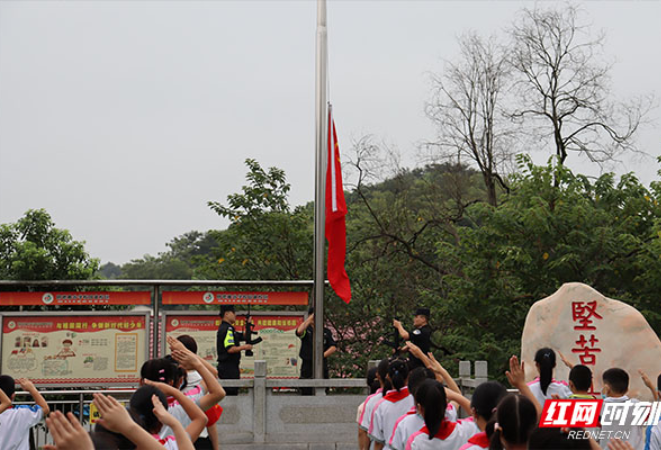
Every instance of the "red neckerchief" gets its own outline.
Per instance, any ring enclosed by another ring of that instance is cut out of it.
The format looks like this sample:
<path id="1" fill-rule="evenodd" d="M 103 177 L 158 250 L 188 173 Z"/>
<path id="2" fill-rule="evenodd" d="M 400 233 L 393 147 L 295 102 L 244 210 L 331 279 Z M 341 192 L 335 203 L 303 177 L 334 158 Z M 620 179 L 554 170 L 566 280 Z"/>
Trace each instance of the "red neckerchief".
<path id="1" fill-rule="evenodd" d="M 409 395 L 408 387 L 405 387 L 398 391 L 395 391 L 397 390 L 391 391 L 384 396 L 384 400 L 386 400 L 395 403 L 405 398 Z"/>
<path id="2" fill-rule="evenodd" d="M 443 420 L 436 435 L 432 437 L 442 440 L 447 439 L 452 433 L 456 427 L 456 423 L 445 420 Z M 429 429 L 425 425 L 420 431 L 428 435 L 430 435 Z"/>
<path id="3" fill-rule="evenodd" d="M 414 406 L 408 411 L 407 411 L 406 415 L 412 415 L 417 413 L 417 410 L 415 406 Z"/>
<path id="4" fill-rule="evenodd" d="M 489 447 L 490 441 L 488 437 L 487 436 L 486 432 L 481 432 L 472 436 L 467 442 L 478 446 L 482 448 L 487 448 Z"/>

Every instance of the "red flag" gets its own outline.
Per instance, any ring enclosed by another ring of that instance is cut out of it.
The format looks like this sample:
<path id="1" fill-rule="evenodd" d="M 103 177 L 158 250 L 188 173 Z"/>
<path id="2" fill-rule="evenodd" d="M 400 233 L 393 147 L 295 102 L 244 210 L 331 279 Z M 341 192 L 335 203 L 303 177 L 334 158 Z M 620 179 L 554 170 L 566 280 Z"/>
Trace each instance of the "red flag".
<path id="1" fill-rule="evenodd" d="M 328 161 L 326 178 L 325 205 L 325 236 L 329 243 L 327 271 L 329 282 L 335 293 L 348 304 L 351 298 L 350 282 L 344 266 L 346 254 L 346 227 L 345 218 L 347 210 L 343 189 L 339 148 L 335 127 L 330 107 L 329 107 L 328 130 Z"/>

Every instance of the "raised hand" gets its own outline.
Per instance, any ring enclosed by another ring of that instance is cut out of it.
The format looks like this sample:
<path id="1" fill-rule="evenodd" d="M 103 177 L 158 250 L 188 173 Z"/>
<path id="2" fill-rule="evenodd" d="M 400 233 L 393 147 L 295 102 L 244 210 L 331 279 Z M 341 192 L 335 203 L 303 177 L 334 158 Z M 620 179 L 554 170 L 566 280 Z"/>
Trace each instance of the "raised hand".
<path id="1" fill-rule="evenodd" d="M 130 428 L 135 423 L 124 406 L 121 405 L 115 398 L 101 394 L 94 394 L 94 398 L 93 402 L 100 412 L 101 418 L 99 421 L 107 430 L 118 433 L 122 433 Z"/>
<path id="2" fill-rule="evenodd" d="M 516 388 L 519 388 L 523 385 L 525 385 L 525 373 L 524 362 L 519 363 L 518 357 L 514 355 L 509 359 L 510 370 L 506 371 L 506 375 L 511 385 Z"/>
<path id="3" fill-rule="evenodd" d="M 55 445 L 48 445 L 44 446 L 44 450 L 94 450 L 94 445 L 86 430 L 82 426 L 78 420 L 70 411 L 66 417 L 59 411 L 54 411 L 46 420 L 46 424 L 53 438 Z"/>
<path id="4" fill-rule="evenodd" d="M 184 348 L 183 350 L 176 349 L 172 351 L 171 356 L 186 370 L 195 370 L 199 362 L 197 355 Z"/>
<path id="5" fill-rule="evenodd" d="M 171 428 L 174 423 L 178 423 L 177 419 L 169 413 L 160 400 L 156 395 L 152 395 L 152 402 L 154 407 L 153 411 L 155 415 L 159 420 L 163 424 Z"/>
<path id="6" fill-rule="evenodd" d="M 167 336 L 167 342 L 170 348 L 171 352 L 175 350 L 186 350 L 186 348 L 183 343 L 174 337 L 172 336 Z"/>

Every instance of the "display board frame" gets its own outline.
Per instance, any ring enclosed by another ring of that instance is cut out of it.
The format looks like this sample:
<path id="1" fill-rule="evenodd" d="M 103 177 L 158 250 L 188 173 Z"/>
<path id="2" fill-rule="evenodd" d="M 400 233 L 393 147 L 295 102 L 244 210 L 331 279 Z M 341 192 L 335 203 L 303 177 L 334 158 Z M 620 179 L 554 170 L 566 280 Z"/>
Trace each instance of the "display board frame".
<path id="1" fill-rule="evenodd" d="M 176 316 L 205 316 L 218 318 L 218 311 L 201 310 L 197 311 L 185 310 L 161 310 L 159 333 L 161 339 L 159 351 L 161 357 L 167 354 L 167 323 L 169 317 Z M 259 311 L 237 310 L 235 316 L 244 316 L 250 313 L 251 317 L 257 318 L 262 317 L 277 316 L 290 317 L 303 320 L 307 313 L 304 311 Z M 298 374 L 296 377 L 273 377 L 267 376 L 267 378 L 279 379 L 298 378 Z M 300 375 L 300 365 L 296 372 Z M 298 358 L 298 351 L 295 356 Z M 212 365 L 216 365 L 215 360 Z M 244 378 L 252 378 L 250 377 L 241 377 Z"/>
<path id="2" fill-rule="evenodd" d="M 6 337 L 4 333 L 4 327 L 5 321 L 13 317 L 74 317 L 140 317 L 145 319 L 145 331 L 144 345 L 142 351 L 142 355 L 145 361 L 150 360 L 150 344 L 152 337 L 151 311 L 42 311 L 12 312 L 4 311 L 0 313 L 0 373 L 5 373 L 4 366 L 4 357 L 3 348 Z M 104 381 L 76 382 L 56 382 L 35 383 L 37 387 L 58 388 L 69 388 L 92 387 L 102 386 L 103 387 L 135 387 L 139 384 L 135 382 L 127 382 L 117 378 L 117 381 L 108 381 Z"/>

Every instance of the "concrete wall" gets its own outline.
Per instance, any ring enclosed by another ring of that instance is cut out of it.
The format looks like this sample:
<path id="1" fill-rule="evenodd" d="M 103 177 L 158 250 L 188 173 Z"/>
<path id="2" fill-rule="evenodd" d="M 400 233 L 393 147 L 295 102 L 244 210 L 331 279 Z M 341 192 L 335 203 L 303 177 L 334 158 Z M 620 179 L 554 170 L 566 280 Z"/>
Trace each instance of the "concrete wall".
<path id="1" fill-rule="evenodd" d="M 357 434 L 356 415 L 358 407 L 366 397 L 365 379 L 295 380 L 266 380 L 266 362 L 256 360 L 254 380 L 223 381 L 223 385 L 249 388 L 247 394 L 225 398 L 222 403 L 224 412 L 217 426 L 223 450 L 283 450 L 287 449 L 302 450 L 347 450 L 357 448 Z M 486 362 L 475 362 L 475 378 L 471 378 L 471 362 L 461 362 L 458 383 L 466 393 L 477 385 L 486 380 Z M 284 388 L 314 387 L 316 391 L 316 396 L 302 396 L 295 393 L 282 394 L 278 390 Z M 343 388 L 357 388 L 365 391 L 360 394 L 340 394 Z M 326 388 L 330 388 L 338 395 L 326 395 Z"/>

